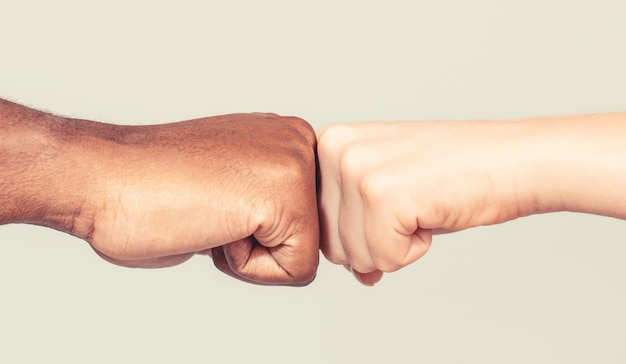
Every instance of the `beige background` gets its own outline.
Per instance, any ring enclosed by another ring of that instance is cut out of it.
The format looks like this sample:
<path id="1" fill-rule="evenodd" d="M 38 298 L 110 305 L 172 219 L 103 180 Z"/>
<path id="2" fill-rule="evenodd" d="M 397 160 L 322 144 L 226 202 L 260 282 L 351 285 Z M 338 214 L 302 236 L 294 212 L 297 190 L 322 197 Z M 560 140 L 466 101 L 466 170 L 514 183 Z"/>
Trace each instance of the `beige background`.
<path id="1" fill-rule="evenodd" d="M 514 118 L 523 116 L 626 111 L 626 8 L 622 0 L 555 1 L 315 1 L 305 5 L 290 1 L 61 1 L 2 1 L 0 9 L 0 96 L 58 113 L 108 122 L 146 124 L 233 112 L 266 111 L 303 116 L 317 128 L 332 122 L 421 119 Z M 389 276 L 373 289 L 359 286 L 342 268 L 322 261 L 316 282 L 302 289 L 256 287 L 240 283 L 219 273 L 205 257 L 198 257 L 181 266 L 161 271 L 118 268 L 99 259 L 84 242 L 52 230 L 23 225 L 0 226 L 0 363 L 394 363 L 413 362 L 436 363 L 622 363 L 626 361 L 625 222 L 587 215 L 551 214 L 435 238 L 432 250 L 418 263 Z"/>

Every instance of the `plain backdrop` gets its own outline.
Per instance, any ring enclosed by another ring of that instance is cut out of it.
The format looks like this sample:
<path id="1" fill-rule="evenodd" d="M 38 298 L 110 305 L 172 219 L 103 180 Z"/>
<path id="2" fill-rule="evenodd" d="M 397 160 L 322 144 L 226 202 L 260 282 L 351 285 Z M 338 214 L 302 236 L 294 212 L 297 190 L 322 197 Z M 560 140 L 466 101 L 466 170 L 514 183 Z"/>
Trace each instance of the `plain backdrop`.
<path id="1" fill-rule="evenodd" d="M 0 96 L 59 114 L 121 124 L 162 123 L 225 113 L 263 111 L 304 117 L 316 128 L 335 122 L 443 119 L 505 119 L 531 116 L 626 111 L 626 3 L 620 0 L 434 1 L 120 1 L 1 1 L 0 6 Z M 316 281 L 306 288 L 260 287 L 238 282 L 218 272 L 207 257 L 197 257 L 178 267 L 160 270 L 142 270 L 117 267 L 101 260 L 85 242 L 55 231 L 28 225 L 0 226 L 0 363 L 626 363 L 626 245 L 626 221 L 580 214 L 560 213 L 525 218 L 497 226 L 483 227 L 435 238 L 431 251 L 415 264 L 387 276 L 374 289 L 361 286 L 342 268 L 322 260 Z"/>

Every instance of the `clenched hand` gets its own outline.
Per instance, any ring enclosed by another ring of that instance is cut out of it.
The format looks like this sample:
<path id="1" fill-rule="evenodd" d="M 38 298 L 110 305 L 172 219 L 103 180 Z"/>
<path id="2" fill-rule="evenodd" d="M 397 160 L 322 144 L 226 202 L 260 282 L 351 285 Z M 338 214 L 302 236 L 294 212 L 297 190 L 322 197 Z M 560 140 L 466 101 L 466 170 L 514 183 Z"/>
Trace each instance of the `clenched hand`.
<path id="1" fill-rule="evenodd" d="M 197 253 L 212 253 L 215 264 L 223 272 L 248 282 L 262 284 L 306 285 L 313 280 L 318 262 L 319 230 L 315 190 L 315 134 L 309 125 L 301 119 L 270 114 L 234 114 L 160 125 L 138 126 L 122 126 L 52 116 L 4 102 L 3 133 L 19 137 L 28 148 L 9 144 L 4 150 L 10 164 L 5 169 L 13 168 L 21 172 L 6 175 L 19 180 L 14 184 L 6 177 L 6 185 L 20 185 L 19 189 L 3 195 L 5 209 L 0 212 L 1 222 L 27 222 L 54 227 L 87 240 L 101 257 L 116 264 L 135 267 L 163 267 L 181 263 Z M 20 163 L 28 163 L 28 168 L 19 168 Z"/>

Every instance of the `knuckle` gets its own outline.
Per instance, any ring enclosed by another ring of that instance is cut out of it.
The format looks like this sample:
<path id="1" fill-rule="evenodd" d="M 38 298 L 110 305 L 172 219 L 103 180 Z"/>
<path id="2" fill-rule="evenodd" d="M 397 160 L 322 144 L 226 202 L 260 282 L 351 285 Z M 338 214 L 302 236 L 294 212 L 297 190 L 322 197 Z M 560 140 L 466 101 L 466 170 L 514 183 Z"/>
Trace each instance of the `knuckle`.
<path id="1" fill-rule="evenodd" d="M 315 132 L 313 128 L 310 123 L 303 119 L 298 117 L 292 116 L 284 116 L 280 118 L 283 125 L 288 125 L 292 133 L 302 139 L 304 146 L 311 147 L 315 145 L 316 141 L 316 137 Z"/>
<path id="2" fill-rule="evenodd" d="M 317 134 L 317 143 L 318 153 L 323 154 L 334 154 L 343 149 L 347 145 L 353 142 L 356 138 L 354 127 L 346 124 L 333 124 L 322 128 Z"/>
<path id="3" fill-rule="evenodd" d="M 361 143 L 352 143 L 344 148 L 340 156 L 339 163 L 339 167 L 342 178 L 361 180 L 365 176 L 373 151 L 365 145 Z"/>
<path id="4" fill-rule="evenodd" d="M 294 190 L 299 191 L 302 186 L 308 186 L 310 180 L 314 183 L 315 169 L 314 159 L 312 154 L 309 161 L 299 153 L 296 148 L 290 148 L 281 153 L 280 158 L 264 161 L 262 165 L 254 171 L 254 175 L 260 183 L 257 188 L 261 187 L 265 185 L 273 191 L 279 187 L 287 193 Z"/>
<path id="5" fill-rule="evenodd" d="M 394 190 L 394 181 L 388 174 L 375 173 L 366 176 L 361 179 L 359 183 L 359 191 L 365 203 L 373 203 L 375 204 L 385 200 L 390 194 L 390 192 Z"/>
<path id="6" fill-rule="evenodd" d="M 309 144 L 313 145 L 316 141 L 315 131 L 310 123 L 303 119 L 298 117 L 290 117 L 290 119 L 295 125 L 298 131 L 305 137 Z"/>

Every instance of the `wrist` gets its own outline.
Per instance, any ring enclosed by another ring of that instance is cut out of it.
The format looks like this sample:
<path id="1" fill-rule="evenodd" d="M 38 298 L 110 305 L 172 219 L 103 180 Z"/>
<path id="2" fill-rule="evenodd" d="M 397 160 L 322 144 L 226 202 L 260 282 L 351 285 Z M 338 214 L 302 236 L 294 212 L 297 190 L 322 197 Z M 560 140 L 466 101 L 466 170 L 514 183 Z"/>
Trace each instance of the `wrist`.
<path id="1" fill-rule="evenodd" d="M 482 206 L 482 210 L 477 210 L 478 225 L 488 225 L 496 223 L 501 223 L 521 217 L 541 212 L 546 207 L 541 205 L 542 199 L 538 194 L 541 190 L 539 172 L 535 168 L 537 164 L 537 159 L 542 155 L 532 148 L 533 129 L 517 119 L 511 121 L 477 121 L 473 130 L 477 154 L 468 154 L 467 158 L 474 161 L 466 163 L 478 163 L 475 167 L 483 170 L 484 174 L 479 174 L 480 182 L 475 192 L 480 199 L 474 202 L 475 206 Z"/>
<path id="2" fill-rule="evenodd" d="M 504 187 L 494 191 L 495 200 L 502 208 L 500 222 L 535 214 L 559 211 L 563 210 L 563 201 L 561 192 L 559 188 L 563 182 L 562 160 L 558 156 L 560 146 L 558 133 L 549 124 L 550 118 L 532 118 L 497 122 L 496 127 L 500 128 L 501 133 L 496 133 L 495 141 L 496 146 L 491 153 L 497 156 L 498 164 L 492 167 L 491 180 Z"/>

